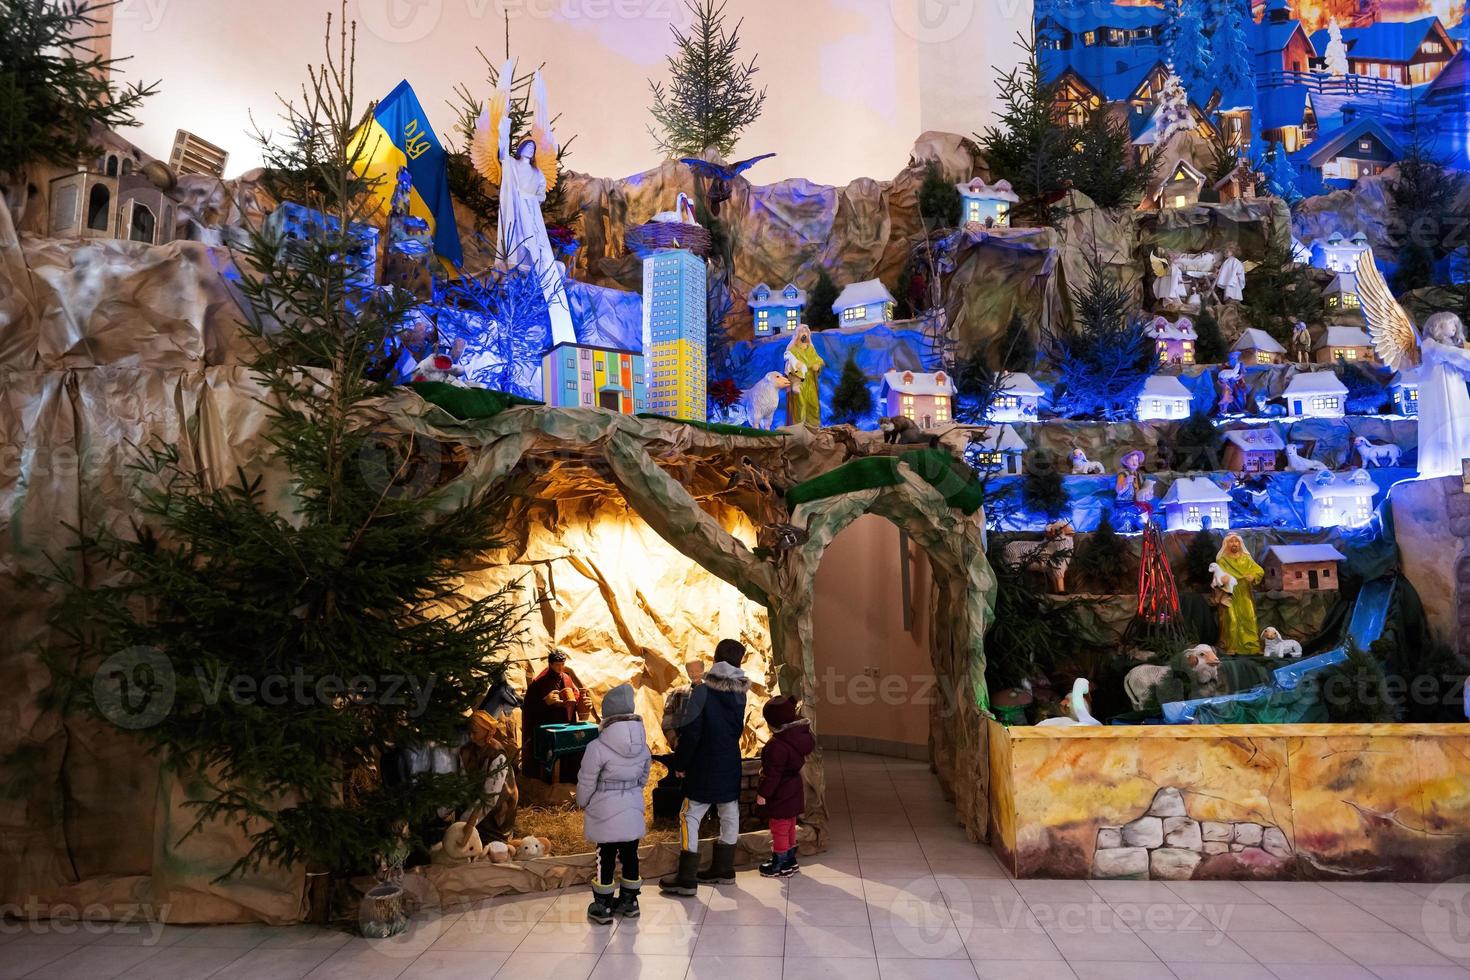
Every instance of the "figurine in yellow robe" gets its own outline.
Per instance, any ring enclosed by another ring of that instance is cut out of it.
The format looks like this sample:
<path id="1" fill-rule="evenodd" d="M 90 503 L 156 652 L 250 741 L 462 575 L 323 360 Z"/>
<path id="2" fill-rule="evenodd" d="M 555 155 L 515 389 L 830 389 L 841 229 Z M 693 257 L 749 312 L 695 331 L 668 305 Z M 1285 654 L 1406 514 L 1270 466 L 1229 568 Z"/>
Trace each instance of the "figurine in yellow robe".
<path id="1" fill-rule="evenodd" d="M 1219 568 L 1236 580 L 1235 588 L 1227 600 L 1218 607 L 1219 633 L 1219 650 L 1235 654 L 1260 654 L 1262 649 L 1258 635 L 1256 613 L 1250 589 L 1264 581 L 1264 571 L 1247 550 L 1239 534 L 1231 533 L 1226 536 L 1216 559 Z"/>
<path id="2" fill-rule="evenodd" d="M 825 363 L 814 346 L 809 327 L 803 324 L 798 326 L 784 356 L 784 370 L 790 382 L 787 398 L 788 424 L 793 425 L 805 424 L 819 427 L 821 423 L 820 388 L 820 375 Z"/>

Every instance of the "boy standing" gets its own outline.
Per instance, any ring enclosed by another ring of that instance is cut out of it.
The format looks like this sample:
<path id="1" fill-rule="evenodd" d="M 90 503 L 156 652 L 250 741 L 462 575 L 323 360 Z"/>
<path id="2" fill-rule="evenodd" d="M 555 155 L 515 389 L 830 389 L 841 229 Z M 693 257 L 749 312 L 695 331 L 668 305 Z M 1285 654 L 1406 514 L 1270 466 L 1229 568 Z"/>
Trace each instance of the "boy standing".
<path id="1" fill-rule="evenodd" d="M 660 880 L 660 891 L 681 896 L 695 896 L 699 883 L 734 883 L 734 857 L 739 835 L 739 798 L 742 772 L 740 742 L 745 726 L 746 697 L 751 683 L 740 668 L 746 649 L 737 641 L 725 638 L 716 647 L 713 666 L 691 692 L 683 720 L 679 727 L 674 763 L 675 774 L 683 779 L 686 798 L 682 814 L 682 848 L 677 872 Z M 699 871 L 699 827 L 704 816 L 713 807 L 717 811 L 720 827 L 709 870 Z"/>

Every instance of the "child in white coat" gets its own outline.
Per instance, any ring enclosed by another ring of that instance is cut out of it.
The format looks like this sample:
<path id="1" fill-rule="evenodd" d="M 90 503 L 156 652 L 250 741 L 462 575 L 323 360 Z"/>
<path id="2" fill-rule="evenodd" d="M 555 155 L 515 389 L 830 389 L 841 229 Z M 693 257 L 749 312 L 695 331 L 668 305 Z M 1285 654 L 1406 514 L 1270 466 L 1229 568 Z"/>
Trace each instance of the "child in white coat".
<path id="1" fill-rule="evenodd" d="M 599 734 L 586 748 L 577 777 L 577 805 L 584 810 L 584 836 L 597 845 L 598 863 L 593 885 L 594 899 L 588 909 L 588 919 L 600 924 L 610 923 L 617 914 L 631 919 L 639 915 L 638 895 L 641 887 L 638 848 L 646 829 L 644 788 L 650 772 L 651 756 L 642 720 L 635 713 L 634 690 L 625 683 L 609 691 L 602 701 L 602 718 Z M 621 867 L 621 892 L 614 898 L 619 863 Z"/>

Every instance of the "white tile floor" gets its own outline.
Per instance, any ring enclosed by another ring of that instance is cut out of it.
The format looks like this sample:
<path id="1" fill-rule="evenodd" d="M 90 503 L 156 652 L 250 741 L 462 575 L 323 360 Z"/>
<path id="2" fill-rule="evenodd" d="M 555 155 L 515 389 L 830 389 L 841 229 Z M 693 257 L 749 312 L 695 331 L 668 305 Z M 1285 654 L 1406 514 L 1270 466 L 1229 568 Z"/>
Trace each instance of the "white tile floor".
<path id="1" fill-rule="evenodd" d="M 385 943 L 310 928 L 170 927 L 154 932 L 0 930 L 0 978 L 212 978 L 294 980 L 305 978 L 499 978 L 503 980 L 971 980 L 1065 980 L 1182 978 L 1186 980 L 1355 980 L 1470 980 L 1470 884 L 1443 886 L 1372 884 L 1010 881 L 987 849 L 967 843 L 924 764 L 849 754 L 827 754 L 834 844 L 826 854 L 802 861 L 803 874 L 780 882 L 742 871 L 737 885 L 702 890 L 696 901 L 645 895 L 642 918 L 602 928 L 585 922 L 586 891 L 488 901 L 440 915 L 417 917 L 410 934 Z"/>

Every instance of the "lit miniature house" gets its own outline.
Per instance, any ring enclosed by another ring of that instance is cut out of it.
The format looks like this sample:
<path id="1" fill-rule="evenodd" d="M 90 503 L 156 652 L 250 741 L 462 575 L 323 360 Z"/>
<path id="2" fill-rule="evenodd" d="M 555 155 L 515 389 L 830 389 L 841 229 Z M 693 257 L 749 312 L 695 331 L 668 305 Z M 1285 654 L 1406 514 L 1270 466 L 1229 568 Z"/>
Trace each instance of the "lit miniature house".
<path id="1" fill-rule="evenodd" d="M 1170 531 L 1211 529 L 1220 530 L 1230 528 L 1230 494 L 1207 477 L 1185 476 L 1178 479 L 1171 485 L 1162 502 L 1166 529 Z"/>
<path id="2" fill-rule="evenodd" d="M 1163 375 L 1155 374 L 1147 379 L 1137 401 L 1137 417 L 1141 420 L 1175 420 L 1187 418 L 1190 414 L 1192 394 L 1176 375 Z"/>
<path id="3" fill-rule="evenodd" d="M 962 199 L 961 225 L 976 224 L 986 227 L 1009 227 L 1012 206 L 1020 201 L 1008 180 L 1001 180 L 992 185 L 987 185 L 983 179 L 977 177 L 969 182 L 955 185 Z"/>
<path id="4" fill-rule="evenodd" d="M 1189 207 L 1198 203 L 1207 178 L 1204 173 L 1187 160 L 1181 159 L 1169 173 L 1154 195 L 1154 201 L 1159 209 L 1175 209 Z"/>
<path id="5" fill-rule="evenodd" d="M 1003 424 L 990 426 L 974 431 L 971 436 L 970 451 L 966 454 L 972 466 L 982 472 L 1000 475 L 1020 475 L 1023 471 L 1023 459 L 1027 446 L 1011 425 Z"/>
<path id="6" fill-rule="evenodd" d="M 1321 528 L 1342 526 L 1353 527 L 1369 523 L 1373 514 L 1373 499 L 1377 492 L 1377 487 L 1368 471 L 1360 468 L 1349 473 L 1334 473 L 1330 471 L 1320 471 L 1304 475 L 1298 483 L 1293 493 L 1293 500 L 1306 502 L 1305 522 L 1308 526 Z"/>
<path id="7" fill-rule="evenodd" d="M 294 249 L 293 243 L 317 238 L 336 231 L 340 225 L 337 216 L 326 215 L 290 201 L 284 201 L 274 210 L 265 222 L 265 233 L 280 242 L 289 256 Z M 379 231 L 376 227 L 362 223 L 353 223 L 350 229 L 350 236 L 356 245 L 347 256 L 347 263 L 357 270 L 354 281 L 371 284 L 376 281 L 377 250 Z"/>
<path id="8" fill-rule="evenodd" d="M 1043 390 L 1027 373 L 1011 372 L 1003 375 L 1000 381 L 1000 389 L 991 402 L 990 418 L 999 422 L 1035 421 L 1038 417 L 1039 403 Z"/>
<path id="9" fill-rule="evenodd" d="M 953 401 L 955 390 L 952 379 L 943 372 L 925 373 L 906 371 L 888 371 L 883 377 L 881 397 L 885 405 L 885 415 L 892 417 L 901 416 L 912 420 L 925 429 L 949 424 L 953 419 Z"/>
<path id="10" fill-rule="evenodd" d="M 1251 327 L 1243 330 L 1240 337 L 1231 348 L 1231 352 L 1239 352 L 1243 365 L 1271 365 L 1283 363 L 1287 352 L 1283 346 L 1265 331 L 1258 328 Z"/>
<path id="11" fill-rule="evenodd" d="M 1361 300 L 1355 273 L 1350 272 L 1336 272 L 1333 282 L 1323 291 L 1328 316 L 1335 318 L 1361 316 Z"/>
<path id="12" fill-rule="evenodd" d="M 1366 236 L 1360 231 L 1350 238 L 1344 237 L 1341 232 L 1335 232 L 1325 240 L 1315 241 L 1311 247 L 1311 265 L 1338 273 L 1355 274 L 1360 256 L 1371 249 Z"/>
<path id="13" fill-rule="evenodd" d="M 887 322 L 893 319 L 896 304 L 893 297 L 879 279 L 871 279 L 849 285 L 844 288 L 833 305 L 832 309 L 841 327 L 864 326 Z"/>
<path id="14" fill-rule="evenodd" d="M 760 283 L 748 295 L 748 305 L 752 308 L 755 337 L 765 337 L 792 331 L 802 322 L 807 296 L 806 292 L 789 283 L 779 292 L 774 292 L 764 283 Z"/>
<path id="15" fill-rule="evenodd" d="M 1224 454 L 1224 466 L 1230 471 L 1246 474 L 1277 471 L 1277 454 L 1285 449 L 1285 442 L 1273 427 L 1233 429 L 1224 433 L 1226 444 Z"/>
<path id="16" fill-rule="evenodd" d="M 1364 329 L 1354 326 L 1328 325 L 1313 344 L 1313 360 L 1319 364 L 1334 364 L 1339 360 L 1372 362 L 1376 360 L 1372 340 Z"/>
<path id="17" fill-rule="evenodd" d="M 637 352 L 563 342 L 555 346 L 544 355 L 542 363 L 543 398 L 547 405 L 558 407 L 600 408 L 629 415 L 647 411 L 647 403 L 643 356 Z"/>
<path id="18" fill-rule="evenodd" d="M 1336 591 L 1339 587 L 1338 563 L 1346 558 L 1332 545 L 1323 543 L 1302 545 L 1273 545 L 1266 554 L 1262 563 L 1265 574 L 1263 587 L 1270 592 L 1320 591 Z"/>
<path id="19" fill-rule="evenodd" d="M 1342 418 L 1345 413 L 1347 390 L 1344 384 L 1330 371 L 1301 372 L 1294 376 L 1283 393 L 1289 415 L 1297 417 Z"/>
<path id="20" fill-rule="evenodd" d="M 1419 408 L 1419 395 L 1421 376 L 1421 368 L 1410 368 L 1398 373 L 1391 386 L 1395 407 L 1399 414 L 1407 416 L 1417 416 Z"/>
<path id="21" fill-rule="evenodd" d="M 1148 334 L 1155 342 L 1156 355 L 1161 366 L 1190 366 L 1196 364 L 1196 345 L 1198 336 L 1192 321 L 1187 317 L 1180 317 L 1177 322 L 1171 323 L 1161 316 L 1156 318 L 1148 330 Z"/>

